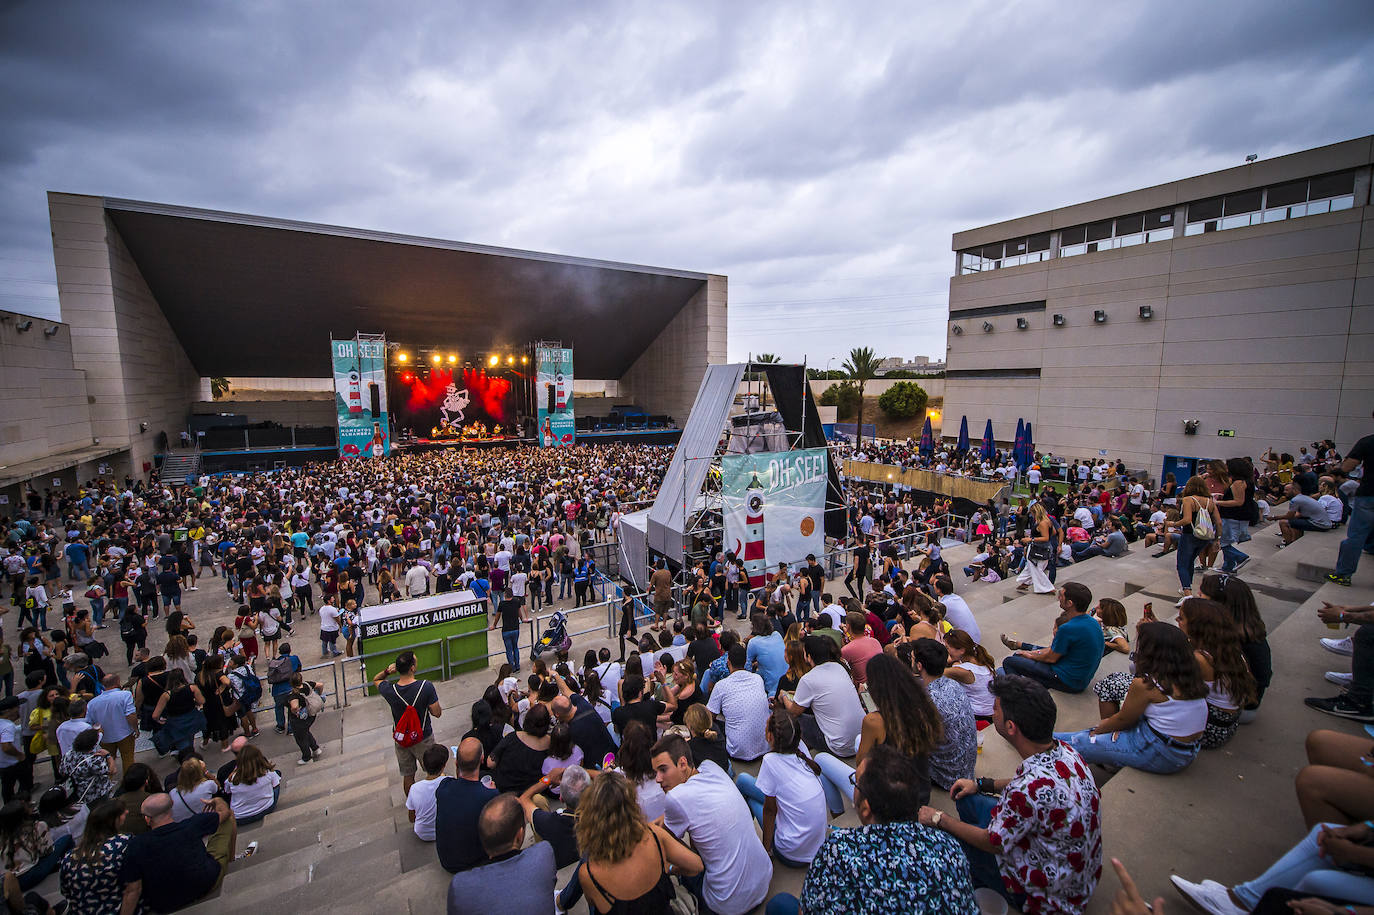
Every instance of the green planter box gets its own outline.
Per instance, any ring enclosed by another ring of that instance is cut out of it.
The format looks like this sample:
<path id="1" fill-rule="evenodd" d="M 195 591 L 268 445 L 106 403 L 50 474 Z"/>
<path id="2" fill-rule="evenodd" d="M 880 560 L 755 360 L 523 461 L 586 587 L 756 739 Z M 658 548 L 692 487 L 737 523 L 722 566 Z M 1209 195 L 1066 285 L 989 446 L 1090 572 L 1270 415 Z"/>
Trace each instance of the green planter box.
<path id="1" fill-rule="evenodd" d="M 468 591 L 452 591 L 444 593 L 362 608 L 360 616 L 361 648 L 366 676 L 370 680 L 392 663 L 400 652 L 409 649 L 415 652 L 418 664 L 417 676 L 427 679 L 444 679 L 487 666 L 488 603 Z"/>

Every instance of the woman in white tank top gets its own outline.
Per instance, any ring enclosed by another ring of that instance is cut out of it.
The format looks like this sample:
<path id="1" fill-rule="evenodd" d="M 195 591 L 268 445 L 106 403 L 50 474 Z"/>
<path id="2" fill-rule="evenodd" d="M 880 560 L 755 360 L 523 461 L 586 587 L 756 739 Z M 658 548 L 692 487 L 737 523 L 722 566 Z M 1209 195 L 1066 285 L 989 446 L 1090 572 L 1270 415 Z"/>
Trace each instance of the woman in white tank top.
<path id="1" fill-rule="evenodd" d="M 1208 690 L 1186 634 L 1167 623 L 1149 622 L 1139 626 L 1134 656 L 1135 676 L 1117 711 L 1089 730 L 1056 734 L 1057 738 L 1074 747 L 1087 762 L 1167 774 L 1186 768 L 1199 752 L 1208 717 Z"/>

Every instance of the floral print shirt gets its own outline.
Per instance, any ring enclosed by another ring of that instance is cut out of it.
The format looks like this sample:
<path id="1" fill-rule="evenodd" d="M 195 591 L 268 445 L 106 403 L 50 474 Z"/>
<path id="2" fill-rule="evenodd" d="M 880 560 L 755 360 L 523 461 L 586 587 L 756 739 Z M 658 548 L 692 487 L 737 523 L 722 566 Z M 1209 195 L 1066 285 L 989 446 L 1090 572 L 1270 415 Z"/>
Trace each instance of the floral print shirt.
<path id="1" fill-rule="evenodd" d="M 814 859 L 807 874 L 801 895 L 802 911 L 809 913 L 851 913 L 855 915 L 888 915 L 899 912 L 908 915 L 974 915 L 977 911 L 967 858 L 957 840 L 942 831 L 907 821 L 832 830 Z"/>
<path id="2" fill-rule="evenodd" d="M 1008 891 L 1027 895 L 1026 915 L 1081 914 L 1100 880 L 1102 852 L 1099 812 L 1100 794 L 1081 756 L 1067 744 L 1056 740 L 1052 748 L 1024 760 L 993 810 L 988 828 L 988 839 L 998 851 L 1001 875 Z"/>
<path id="3" fill-rule="evenodd" d="M 933 784 L 947 789 L 958 779 L 973 778 L 977 755 L 977 729 L 971 704 L 964 686 L 951 679 L 940 677 L 931 682 L 926 689 L 941 718 L 944 732 L 943 742 L 930 754 L 930 779 Z"/>

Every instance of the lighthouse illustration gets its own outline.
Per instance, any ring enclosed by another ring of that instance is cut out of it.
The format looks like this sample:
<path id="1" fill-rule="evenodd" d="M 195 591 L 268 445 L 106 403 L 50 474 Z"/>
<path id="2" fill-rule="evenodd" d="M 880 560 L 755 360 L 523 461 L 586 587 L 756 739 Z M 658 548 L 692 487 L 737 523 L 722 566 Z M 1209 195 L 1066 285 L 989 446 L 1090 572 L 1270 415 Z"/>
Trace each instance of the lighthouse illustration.
<path id="1" fill-rule="evenodd" d="M 555 373 L 555 411 L 561 413 L 567 409 L 567 390 L 565 376 L 563 372 L 560 370 Z"/>
<path id="2" fill-rule="evenodd" d="M 360 387 L 360 373 L 355 369 L 349 371 L 347 378 L 347 393 L 348 409 L 350 413 L 362 413 L 362 407 Z"/>
<path id="3" fill-rule="evenodd" d="M 745 523 L 744 542 L 736 546 L 738 554 L 742 558 L 750 589 L 762 587 L 766 583 L 767 565 L 765 554 L 764 525 L 764 488 L 755 471 L 745 492 L 746 516 Z"/>

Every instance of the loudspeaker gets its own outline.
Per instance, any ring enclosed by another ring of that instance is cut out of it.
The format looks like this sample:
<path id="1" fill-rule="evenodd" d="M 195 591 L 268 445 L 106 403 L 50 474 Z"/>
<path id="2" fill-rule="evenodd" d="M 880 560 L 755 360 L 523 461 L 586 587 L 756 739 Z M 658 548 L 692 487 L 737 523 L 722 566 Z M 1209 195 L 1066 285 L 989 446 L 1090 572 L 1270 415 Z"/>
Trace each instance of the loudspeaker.
<path id="1" fill-rule="evenodd" d="M 546 412 L 551 413 L 555 412 L 555 385 L 552 383 L 546 383 Z"/>
<path id="2" fill-rule="evenodd" d="M 379 417 L 381 413 L 380 400 L 380 392 L 379 385 L 375 382 L 369 382 L 370 409 L 373 418 Z"/>

